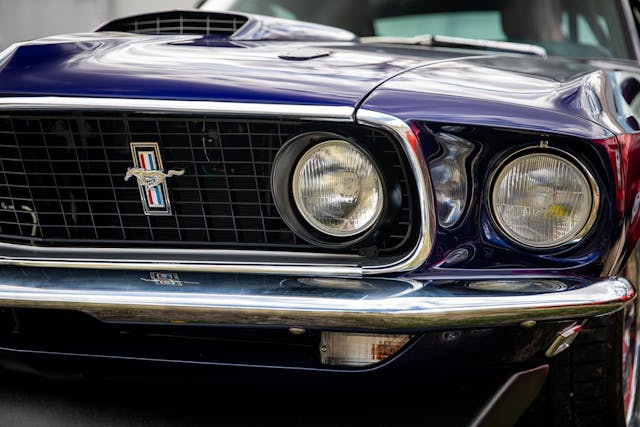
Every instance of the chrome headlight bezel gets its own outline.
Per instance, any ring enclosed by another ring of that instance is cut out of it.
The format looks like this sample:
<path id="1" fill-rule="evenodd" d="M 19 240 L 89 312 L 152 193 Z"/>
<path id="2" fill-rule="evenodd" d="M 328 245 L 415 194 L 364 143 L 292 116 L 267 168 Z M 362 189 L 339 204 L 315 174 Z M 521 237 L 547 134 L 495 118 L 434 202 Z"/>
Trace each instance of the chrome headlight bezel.
<path id="1" fill-rule="evenodd" d="M 562 149 L 548 147 L 529 147 L 517 151 L 508 156 L 494 169 L 489 178 L 489 183 L 486 201 L 488 212 L 495 229 L 509 242 L 526 249 L 540 251 L 546 251 L 562 249 L 569 245 L 574 245 L 582 241 L 595 224 L 600 206 L 600 189 L 593 175 L 587 166 L 575 156 Z M 496 211 L 496 186 L 500 178 L 513 164 L 521 162 L 531 156 L 547 156 L 570 166 L 582 177 L 589 190 L 587 194 L 589 201 L 584 221 L 570 233 L 562 238 L 546 243 L 539 242 L 535 244 L 520 238 L 509 230 L 508 226 L 503 222 L 500 216 Z"/>
<path id="2" fill-rule="evenodd" d="M 399 180 L 395 179 L 394 172 L 387 169 L 372 150 L 352 138 L 328 132 L 319 131 L 301 134 L 294 137 L 285 143 L 278 152 L 273 162 L 271 177 L 271 187 L 275 205 L 281 217 L 288 227 L 300 237 L 308 242 L 320 247 L 336 249 L 361 246 L 375 241 L 375 235 L 393 214 L 399 209 L 402 202 Z M 301 160 L 308 151 L 320 145 L 332 141 L 339 141 L 350 145 L 367 157 L 375 169 L 380 181 L 382 193 L 382 202 L 376 213 L 376 217 L 362 229 L 355 233 L 332 233 L 318 228 L 313 223 L 297 205 L 294 195 L 293 182 L 295 173 Z"/>

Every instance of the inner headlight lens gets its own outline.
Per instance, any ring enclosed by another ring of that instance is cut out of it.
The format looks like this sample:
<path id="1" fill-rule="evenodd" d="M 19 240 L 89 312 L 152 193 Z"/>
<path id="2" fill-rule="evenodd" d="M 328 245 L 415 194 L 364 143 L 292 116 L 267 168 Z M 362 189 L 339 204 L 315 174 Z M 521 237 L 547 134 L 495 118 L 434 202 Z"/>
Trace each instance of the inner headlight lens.
<path id="1" fill-rule="evenodd" d="M 384 197 L 381 177 L 372 160 L 364 151 L 347 141 L 331 140 L 312 147 L 300 158 L 294 173 L 292 183 L 294 200 L 302 216 L 316 229 L 331 236 L 351 236 L 361 233 L 373 225 L 379 217 L 382 211 Z"/>
<path id="2" fill-rule="evenodd" d="M 440 225 L 444 227 L 450 227 L 456 224 L 463 214 L 467 203 L 467 191 L 468 179 L 466 166 L 467 160 L 473 151 L 475 145 L 457 136 L 441 132 L 435 135 L 436 140 L 443 150 L 443 154 L 430 162 L 431 179 L 435 190 L 437 215 Z"/>
<path id="3" fill-rule="evenodd" d="M 497 176 L 494 182 L 492 196 L 492 207 L 496 221 L 508 237 L 524 245 L 541 248 L 547 248 L 557 246 L 583 236 L 591 225 L 598 196 L 597 189 L 593 187 L 584 172 L 570 162 L 557 155 L 544 153 L 537 153 L 523 156 L 508 163 Z"/>

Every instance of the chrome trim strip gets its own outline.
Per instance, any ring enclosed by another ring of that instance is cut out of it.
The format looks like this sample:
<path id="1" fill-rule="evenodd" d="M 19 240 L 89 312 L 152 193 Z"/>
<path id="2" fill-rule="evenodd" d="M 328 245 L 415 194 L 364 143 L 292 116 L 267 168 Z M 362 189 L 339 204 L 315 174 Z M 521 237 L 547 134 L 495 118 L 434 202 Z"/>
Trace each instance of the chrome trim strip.
<path id="1" fill-rule="evenodd" d="M 130 284 L 122 289 L 102 289 L 100 283 L 89 282 L 73 287 L 64 280 L 46 283 L 0 284 L 0 307 L 46 308 L 83 311 L 101 320 L 118 322 L 216 324 L 262 326 L 290 326 L 324 328 L 356 328 L 360 330 L 390 330 L 500 326 L 517 324 L 524 321 L 536 321 L 570 319 L 602 315 L 614 312 L 633 300 L 635 293 L 633 286 L 624 278 L 611 278 L 564 291 L 519 295 L 487 292 L 483 295 L 476 292 L 449 294 L 438 290 L 434 291 L 426 284 L 403 281 L 412 292 L 384 296 L 384 280 L 379 285 L 381 294 L 364 299 L 362 295 L 337 297 L 334 289 L 328 288 L 325 293 L 296 290 L 284 290 L 282 294 L 241 292 L 235 287 L 198 287 L 190 290 L 188 286 L 179 289 L 150 291 L 148 285 Z"/>
<path id="2" fill-rule="evenodd" d="M 399 261 L 388 265 L 370 266 L 364 266 L 364 274 L 380 274 L 393 273 L 412 270 L 417 268 L 424 264 L 431 252 L 435 237 L 436 224 L 434 199 L 430 177 L 425 159 L 420 146 L 415 135 L 410 127 L 403 121 L 393 116 L 365 109 L 359 109 L 356 114 L 356 119 L 358 123 L 380 128 L 391 132 L 401 143 L 408 160 L 416 182 L 418 203 L 420 208 L 420 235 L 416 246 L 413 251 Z"/>
<path id="3" fill-rule="evenodd" d="M 31 246 L 0 242 L 0 250 L 5 249 L 13 251 L 24 251 L 25 254 L 42 253 L 49 253 L 54 254 L 62 252 L 77 255 L 84 255 L 97 253 L 102 254 L 118 254 L 124 252 L 128 252 L 144 254 L 156 256 L 170 256 L 178 254 L 197 256 L 195 255 L 218 256 L 227 255 L 235 251 L 220 249 L 180 249 L 151 247 L 139 251 L 112 247 L 96 248 L 72 247 L 35 247 Z M 276 251 L 242 250 L 241 253 L 248 256 L 278 256 L 282 257 L 287 256 L 302 259 L 316 259 L 318 258 L 350 261 L 355 264 L 361 257 L 357 255 L 349 254 L 318 253 L 308 252 Z M 18 258 L 32 258 L 27 256 Z"/>
<path id="4" fill-rule="evenodd" d="M 233 273 L 272 274 L 283 274 L 305 276 L 332 276 L 361 277 L 363 272 L 361 267 L 348 265 L 341 265 L 302 263 L 276 264 L 258 263 L 249 263 L 240 264 L 217 262 L 158 262 L 150 260 L 146 261 L 122 262 L 111 260 L 89 259 L 85 260 L 25 259 L 0 259 L 0 265 L 27 267 L 79 269 L 124 270 L 134 270 L 147 271 L 164 270 L 180 272 Z"/>
<path id="5" fill-rule="evenodd" d="M 540 46 L 532 44 L 479 39 L 460 37 L 440 35 L 425 34 L 412 37 L 376 36 L 362 37 L 359 41 L 365 44 L 393 44 L 451 48 L 480 48 L 484 50 L 493 50 L 501 52 L 514 53 L 519 53 L 547 58 L 548 54 L 546 49 Z"/>
<path id="6" fill-rule="evenodd" d="M 157 262 L 152 259 L 147 262 L 139 260 L 97 259 L 59 259 L 37 257 L 37 252 L 78 252 L 96 254 L 114 254 L 127 252 L 145 254 L 155 253 L 160 254 L 163 250 L 117 250 L 105 248 L 43 248 L 0 242 L 0 247 L 23 252 L 25 256 L 0 257 L 0 264 L 21 266 L 96 269 L 150 270 L 159 268 L 176 271 L 225 272 L 234 273 L 295 274 L 331 276 L 340 275 L 355 276 L 404 272 L 418 268 L 425 262 L 432 248 L 435 231 L 435 218 L 433 196 L 427 167 L 419 145 L 410 139 L 415 136 L 408 125 L 398 118 L 382 113 L 362 109 L 357 112 L 357 122 L 385 130 L 395 136 L 408 158 L 416 183 L 420 206 L 421 233 L 415 249 L 401 259 L 378 265 L 359 266 L 361 259 L 347 255 L 343 257 L 351 262 L 346 265 L 313 264 L 308 258 L 322 258 L 323 254 L 292 254 L 293 262 L 268 265 L 264 263 L 192 262 L 161 260 Z M 281 118 L 301 120 L 320 120 L 338 122 L 354 122 L 354 107 L 274 104 L 232 103 L 222 102 L 72 97 L 0 97 L 0 111 L 23 110 L 55 110 L 66 109 L 88 111 L 123 111 L 147 113 L 203 113 L 237 117 L 242 116 L 259 116 L 267 118 Z M 229 251 L 177 249 L 164 251 L 173 254 L 185 254 L 194 253 L 210 255 L 235 253 L 241 255 L 256 253 L 277 257 L 286 252 L 268 252 L 233 250 Z M 294 262 L 307 259 L 303 264 Z"/>
<path id="7" fill-rule="evenodd" d="M 202 113 L 235 116 L 245 116 L 252 115 L 273 118 L 283 117 L 304 120 L 327 120 L 345 122 L 353 122 L 354 107 L 345 106 L 327 106 L 243 103 L 197 101 L 139 99 L 109 98 L 59 97 L 51 96 L 49 97 L 0 97 L 0 110 L 51 110 L 64 109 L 98 111 L 120 111 L 154 113 Z"/>

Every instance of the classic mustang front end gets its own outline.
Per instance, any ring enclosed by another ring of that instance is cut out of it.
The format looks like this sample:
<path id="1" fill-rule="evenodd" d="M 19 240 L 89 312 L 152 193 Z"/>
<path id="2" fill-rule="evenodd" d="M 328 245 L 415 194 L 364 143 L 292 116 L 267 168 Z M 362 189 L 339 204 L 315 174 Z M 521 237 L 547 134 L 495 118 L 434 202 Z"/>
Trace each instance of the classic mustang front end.
<path id="1" fill-rule="evenodd" d="M 519 395 L 523 411 L 542 387 L 549 367 L 578 336 L 600 328 L 621 335 L 613 344 L 628 347 L 613 352 L 620 378 L 625 374 L 626 408 L 632 408 L 635 383 L 635 301 L 637 221 L 639 208 L 634 100 L 640 91 L 632 65 L 457 49 L 423 49 L 386 43 L 359 43 L 350 32 L 243 14 L 175 11 L 115 20 L 94 33 L 56 37 L 15 45 L 0 56 L 0 341 L 5 365 L 43 369 L 42 356 L 66 356 L 59 363 L 81 358 L 301 372 L 334 381 L 384 377 L 404 382 L 424 379 L 455 386 L 486 375 L 491 378 L 469 418 L 488 425 L 508 394 Z"/>

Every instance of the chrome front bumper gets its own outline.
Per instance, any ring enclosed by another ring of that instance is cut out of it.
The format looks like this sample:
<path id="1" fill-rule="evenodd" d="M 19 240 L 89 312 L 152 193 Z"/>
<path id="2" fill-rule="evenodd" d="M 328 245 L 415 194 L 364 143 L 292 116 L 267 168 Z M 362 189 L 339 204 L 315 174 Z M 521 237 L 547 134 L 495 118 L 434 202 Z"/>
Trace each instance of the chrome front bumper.
<path id="1" fill-rule="evenodd" d="M 400 279 L 317 279 L 255 275 L 196 274 L 181 273 L 180 278 L 174 273 L 120 272 L 115 271 L 4 267 L 0 271 L 0 307 L 58 309 L 82 311 L 106 322 L 179 323 L 336 329 L 397 330 L 497 326 L 529 321 L 556 320 L 603 315 L 616 311 L 634 298 L 635 290 L 629 282 L 621 277 L 592 282 L 574 279 L 445 280 L 419 281 Z"/>

